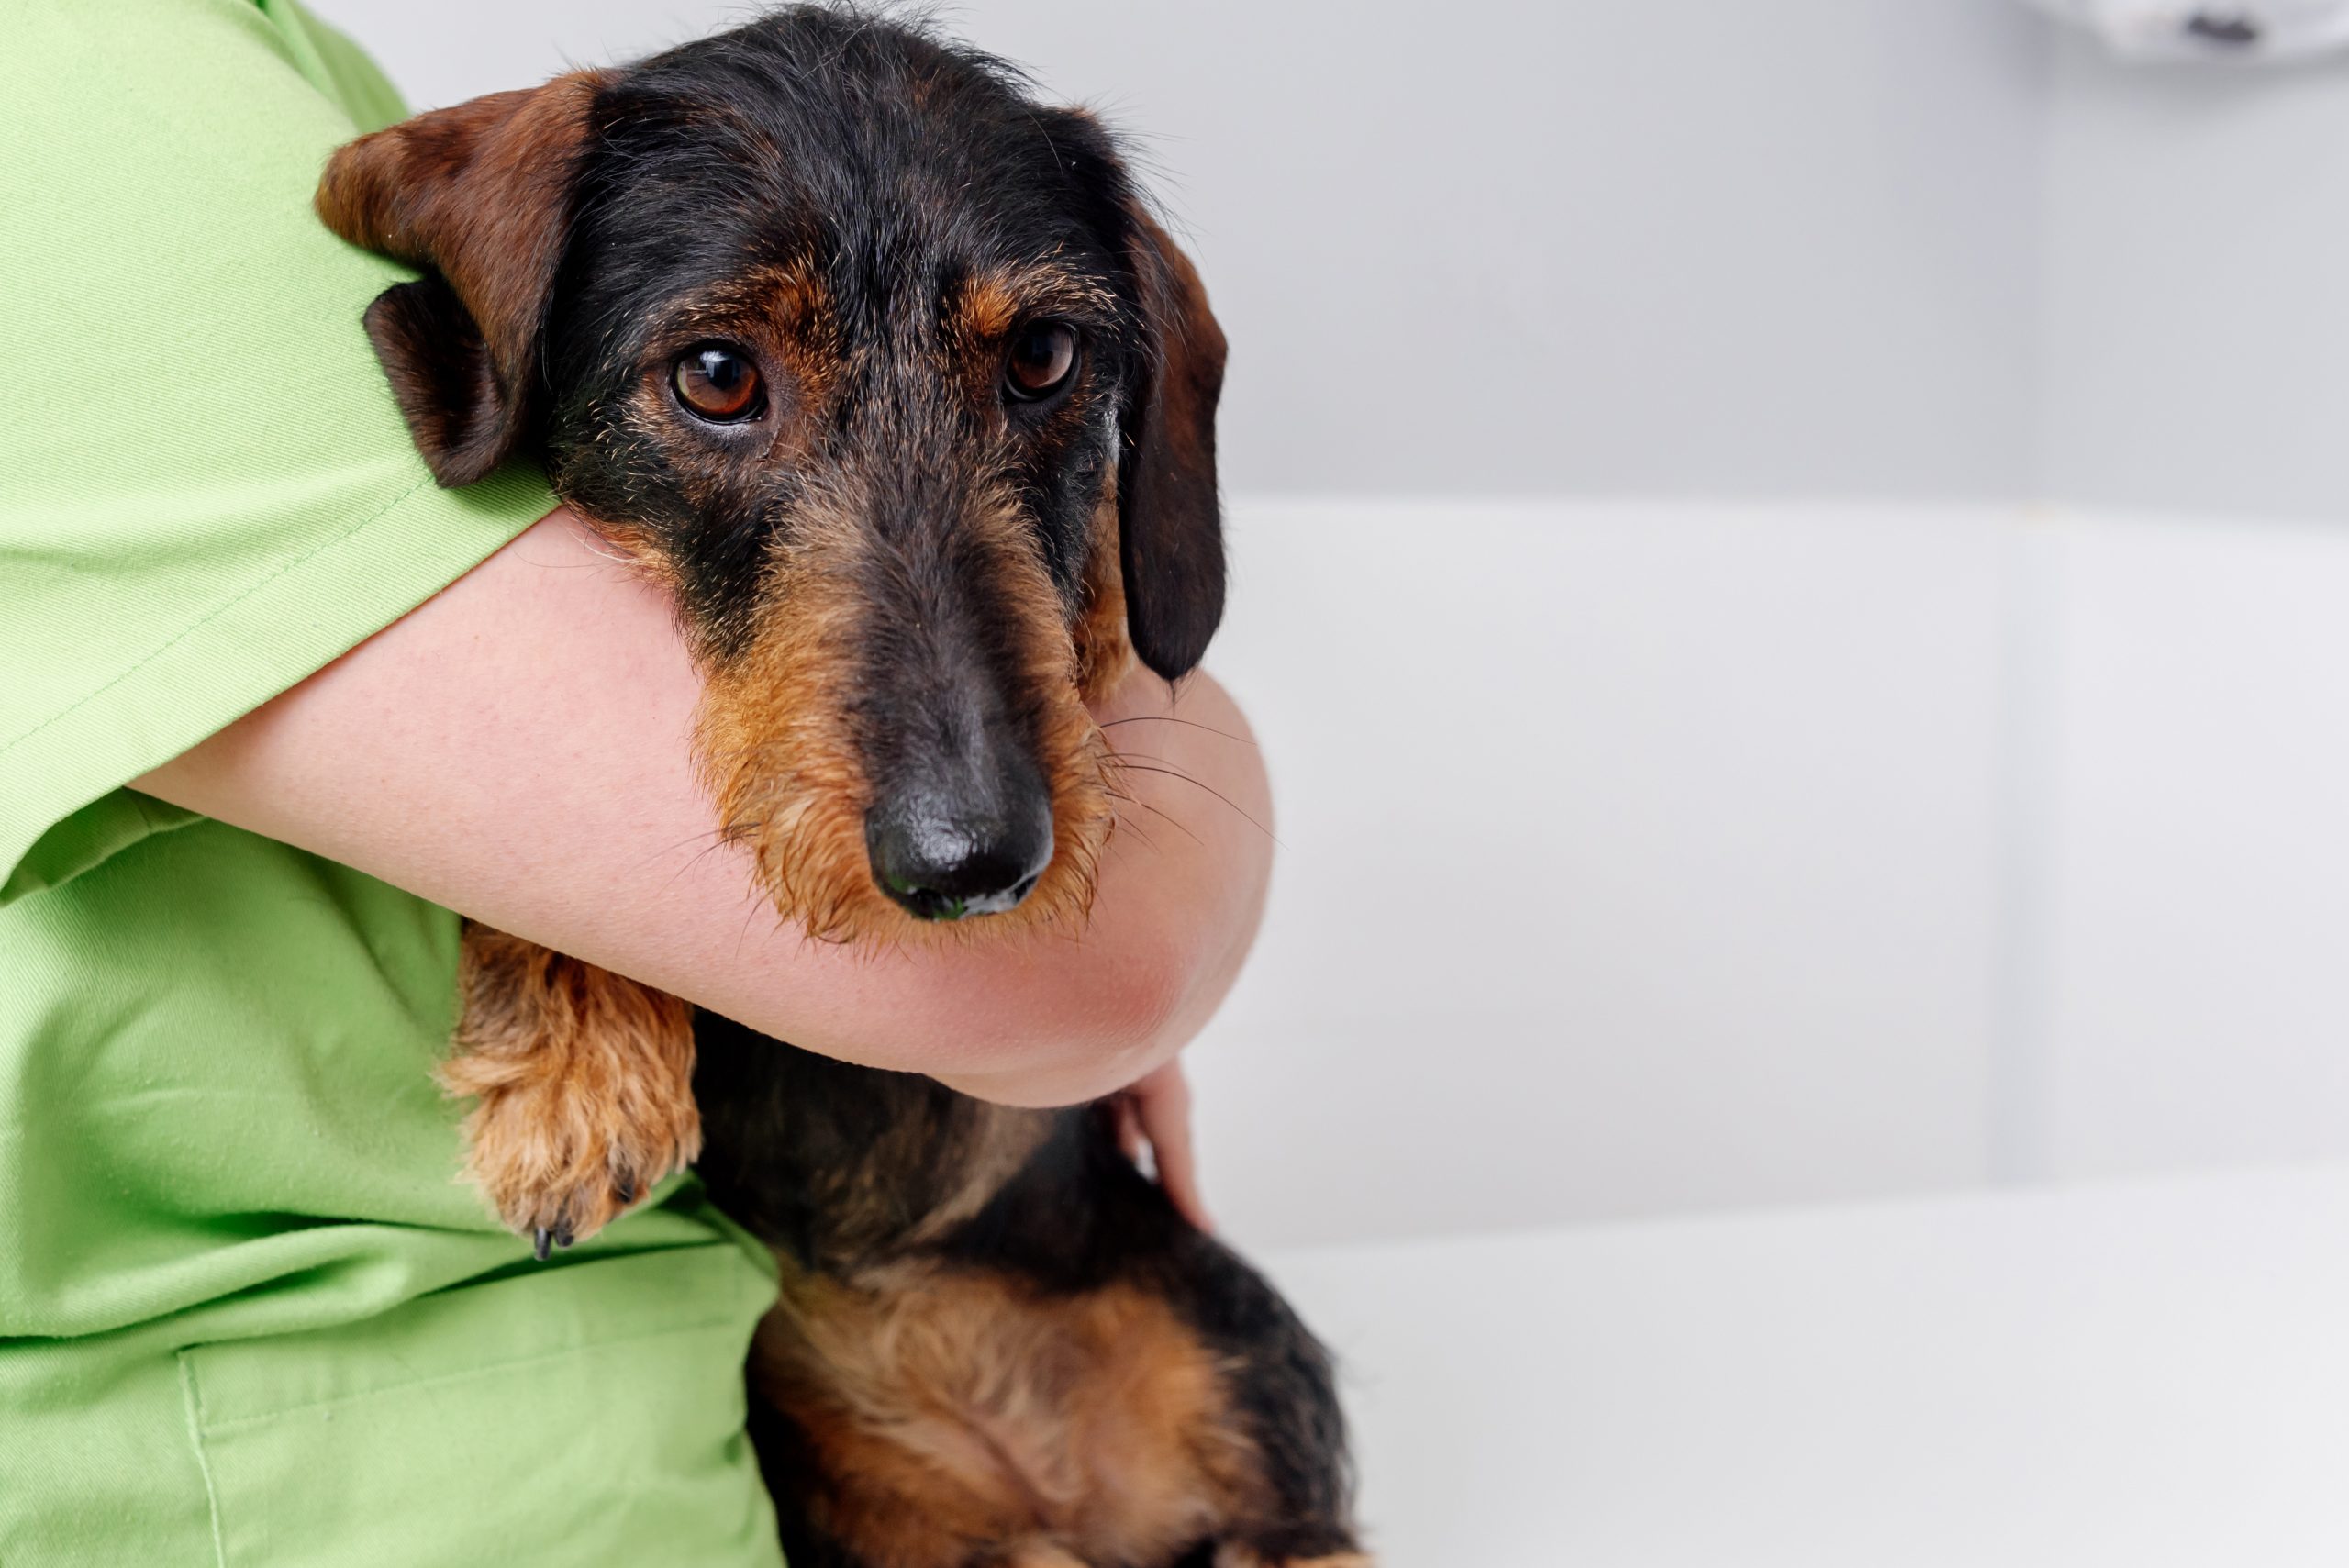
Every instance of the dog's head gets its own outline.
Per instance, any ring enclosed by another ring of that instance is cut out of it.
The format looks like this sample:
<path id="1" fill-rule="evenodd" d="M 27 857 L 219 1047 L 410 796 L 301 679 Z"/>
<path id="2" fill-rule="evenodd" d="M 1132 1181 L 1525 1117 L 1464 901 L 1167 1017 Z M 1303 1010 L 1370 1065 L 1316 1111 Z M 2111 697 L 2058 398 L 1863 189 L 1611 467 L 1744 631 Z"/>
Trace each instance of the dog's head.
<path id="1" fill-rule="evenodd" d="M 1107 752 L 1083 703 L 1139 659 L 1170 679 L 1195 666 L 1220 617 L 1224 580 L 1212 437 L 1224 345 L 1192 266 L 1149 216 L 1108 132 L 1087 114 L 1032 103 L 1010 69 L 918 29 L 806 6 L 615 72 L 584 72 L 418 117 L 340 150 L 319 187 L 318 210 L 338 234 L 426 269 L 374 301 L 365 323 L 418 446 L 443 484 L 473 482 L 518 449 L 541 452 L 559 493 L 668 583 L 707 683 L 698 745 L 728 833 L 751 845 L 781 909 L 820 935 L 887 938 L 927 923 L 1014 908 L 1044 919 L 1084 909 L 1114 806 Z"/>

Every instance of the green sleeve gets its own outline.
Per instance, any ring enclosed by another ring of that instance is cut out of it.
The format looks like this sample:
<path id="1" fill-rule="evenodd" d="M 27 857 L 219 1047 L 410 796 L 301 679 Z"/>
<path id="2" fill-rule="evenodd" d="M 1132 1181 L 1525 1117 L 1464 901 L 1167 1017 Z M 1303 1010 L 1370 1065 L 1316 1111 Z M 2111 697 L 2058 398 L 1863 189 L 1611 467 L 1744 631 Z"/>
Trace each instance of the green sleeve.
<path id="1" fill-rule="evenodd" d="M 355 41 L 299 6 L 281 2 L 268 7 L 283 27 L 307 38 L 317 58 L 317 72 L 306 72 L 348 114 L 360 132 L 373 131 L 406 118 L 410 111 L 395 87 Z"/>
<path id="2" fill-rule="evenodd" d="M 515 467 L 461 492 L 437 489 L 414 450 L 360 324 L 373 295 L 411 273 L 333 238 L 312 215 L 310 196 L 327 156 L 361 129 L 400 113 L 396 95 L 351 44 L 280 0 L 50 0 L 13 9 L 0 68 L 0 382 L 12 389 L 0 428 L 0 902 L 72 874 L 141 835 L 187 818 L 152 802 L 110 798 L 123 786 L 312 673 L 464 573 L 555 504 L 536 469 Z"/>

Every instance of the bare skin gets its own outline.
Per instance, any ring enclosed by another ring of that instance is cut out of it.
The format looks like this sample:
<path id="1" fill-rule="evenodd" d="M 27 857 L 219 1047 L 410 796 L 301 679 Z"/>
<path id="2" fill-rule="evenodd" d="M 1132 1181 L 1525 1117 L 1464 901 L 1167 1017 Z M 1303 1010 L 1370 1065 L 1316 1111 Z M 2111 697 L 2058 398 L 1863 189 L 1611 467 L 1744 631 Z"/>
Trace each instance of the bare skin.
<path id="1" fill-rule="evenodd" d="M 1114 747 L 1135 762 L 1123 784 L 1135 799 L 1108 851 L 1087 929 L 870 954 L 820 942 L 783 923 L 751 883 L 748 857 L 716 840 L 714 815 L 685 744 L 700 686 L 662 595 L 622 566 L 569 512 L 559 509 L 438 596 L 310 678 L 135 784 L 173 803 L 340 862 L 507 931 L 607 968 L 811 1050 L 865 1065 L 923 1073 L 979 1098 L 1022 1105 L 1072 1104 L 1130 1087 L 1136 1118 L 1173 1195 L 1202 1221 L 1177 1051 L 1205 1023 L 1234 981 L 1261 918 L 1272 851 L 1267 780 L 1242 714 L 1204 673 L 1174 690 L 1144 671 L 1127 680 L 1097 711 Z"/>

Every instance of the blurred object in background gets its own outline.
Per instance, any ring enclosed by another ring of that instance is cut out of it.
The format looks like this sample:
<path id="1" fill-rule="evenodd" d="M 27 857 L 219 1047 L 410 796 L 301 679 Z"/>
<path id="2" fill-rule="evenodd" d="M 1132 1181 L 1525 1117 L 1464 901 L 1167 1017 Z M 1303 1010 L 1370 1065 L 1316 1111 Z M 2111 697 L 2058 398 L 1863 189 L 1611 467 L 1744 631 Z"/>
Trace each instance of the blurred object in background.
<path id="1" fill-rule="evenodd" d="M 2187 0 L 2030 0 L 2038 7 L 2092 29 L 2121 55 L 2147 60 L 2197 60 L 2235 62 L 2283 60 L 2349 47 L 2349 4 L 2342 0 L 2250 0 L 2201 4 Z"/>

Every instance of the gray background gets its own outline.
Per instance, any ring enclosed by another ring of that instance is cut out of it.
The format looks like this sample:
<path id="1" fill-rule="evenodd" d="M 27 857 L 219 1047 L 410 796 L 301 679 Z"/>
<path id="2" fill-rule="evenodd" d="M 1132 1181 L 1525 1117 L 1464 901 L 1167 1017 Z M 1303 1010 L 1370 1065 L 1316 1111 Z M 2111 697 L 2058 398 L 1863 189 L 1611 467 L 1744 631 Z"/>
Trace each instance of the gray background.
<path id="1" fill-rule="evenodd" d="M 1224 424 L 1229 484 L 1241 493 L 2016 495 L 2031 488 L 2042 169 L 2052 66 L 2043 25 L 2003 0 L 1585 0 L 1544 6 L 1486 0 L 1433 7 L 1380 0 L 985 0 L 941 11 L 957 32 L 1031 67 L 1052 95 L 1096 104 L 1140 137 L 1196 250 L 1236 350 Z M 691 37 L 748 14 L 741 6 L 598 0 L 325 0 L 316 7 L 373 49 L 417 107 L 440 105 Z"/>
<path id="2" fill-rule="evenodd" d="M 2065 46 L 2056 58 L 2043 224 L 2043 493 L 2071 499 L 2188 509 L 2334 517 L 2349 510 L 2349 71 L 2332 61 L 2271 72 L 2129 70 L 2085 46 Z"/>

